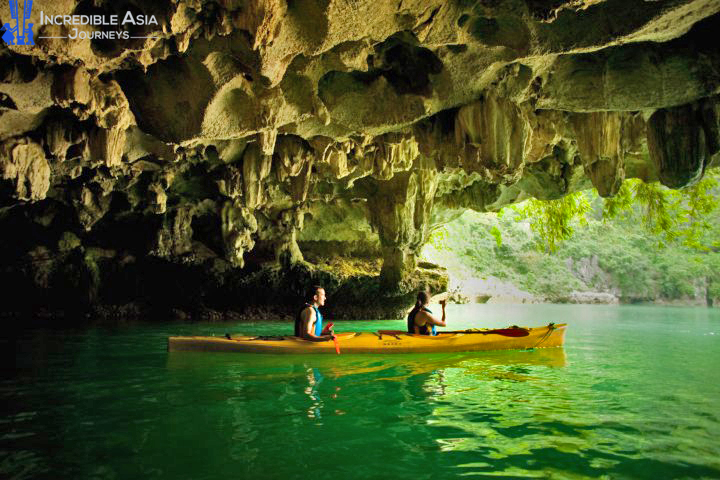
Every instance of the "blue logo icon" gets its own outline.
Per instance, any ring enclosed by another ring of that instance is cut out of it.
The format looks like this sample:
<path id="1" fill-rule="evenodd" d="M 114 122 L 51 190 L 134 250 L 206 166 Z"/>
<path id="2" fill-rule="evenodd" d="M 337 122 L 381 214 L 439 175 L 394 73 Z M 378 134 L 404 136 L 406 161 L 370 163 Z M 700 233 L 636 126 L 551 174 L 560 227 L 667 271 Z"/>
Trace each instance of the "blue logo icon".
<path id="1" fill-rule="evenodd" d="M 18 0 L 8 0 L 11 16 L 16 21 L 16 26 L 12 29 L 9 22 L 5 23 L 0 30 L 5 32 L 2 35 L 2 40 L 9 45 L 34 45 L 33 30 L 32 32 L 33 23 L 28 23 L 26 29 L 26 22 L 30 19 L 33 0 L 24 0 L 23 11 L 23 19 L 20 23 L 18 8 Z"/>

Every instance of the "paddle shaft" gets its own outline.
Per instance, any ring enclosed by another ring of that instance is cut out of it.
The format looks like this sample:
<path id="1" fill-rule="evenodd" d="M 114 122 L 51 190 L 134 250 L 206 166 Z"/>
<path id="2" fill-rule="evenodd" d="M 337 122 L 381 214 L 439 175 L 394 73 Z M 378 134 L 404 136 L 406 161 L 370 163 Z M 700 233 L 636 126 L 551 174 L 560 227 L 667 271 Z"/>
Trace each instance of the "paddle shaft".
<path id="1" fill-rule="evenodd" d="M 529 335 L 529 331 L 521 328 L 509 328 L 505 329 L 497 329 L 487 330 L 467 331 L 463 330 L 457 331 L 439 331 L 438 334 L 494 334 L 511 337 L 523 337 Z M 378 330 L 379 334 L 393 335 L 408 334 L 408 332 L 399 330 Z"/>
<path id="2" fill-rule="evenodd" d="M 529 335 L 529 331 L 525 329 L 517 328 L 510 328 L 508 329 L 479 330 L 477 331 L 442 331 L 437 333 L 451 333 L 474 334 L 496 334 L 504 336 L 513 337 L 523 337 Z"/>

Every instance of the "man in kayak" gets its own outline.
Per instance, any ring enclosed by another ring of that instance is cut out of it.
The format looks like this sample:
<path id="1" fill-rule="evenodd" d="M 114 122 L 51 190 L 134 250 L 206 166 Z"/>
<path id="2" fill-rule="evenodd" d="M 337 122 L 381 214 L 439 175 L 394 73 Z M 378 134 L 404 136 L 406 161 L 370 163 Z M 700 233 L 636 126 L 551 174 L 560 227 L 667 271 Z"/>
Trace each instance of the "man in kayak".
<path id="1" fill-rule="evenodd" d="M 325 305 L 326 296 L 324 288 L 320 286 L 313 286 L 308 293 L 308 297 L 304 307 L 298 314 L 295 321 L 295 336 L 303 338 L 307 340 L 318 342 L 332 340 L 334 337 L 332 330 L 332 323 L 323 328 L 323 317 L 318 308 Z"/>
<path id="2" fill-rule="evenodd" d="M 445 309 L 446 305 L 446 300 L 439 301 L 442 308 L 442 319 L 437 318 L 427 306 L 430 300 L 429 294 L 423 290 L 418 293 L 416 304 L 408 316 L 407 322 L 408 332 L 412 334 L 433 335 L 437 335 L 436 326 L 446 326 L 446 313 Z"/>

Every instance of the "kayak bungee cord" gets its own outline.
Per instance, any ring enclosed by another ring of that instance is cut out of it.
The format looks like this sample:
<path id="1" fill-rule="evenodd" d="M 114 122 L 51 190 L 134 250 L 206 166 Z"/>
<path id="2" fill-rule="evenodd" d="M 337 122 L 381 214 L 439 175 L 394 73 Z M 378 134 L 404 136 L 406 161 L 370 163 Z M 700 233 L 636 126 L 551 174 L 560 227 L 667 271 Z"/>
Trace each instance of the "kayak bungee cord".
<path id="1" fill-rule="evenodd" d="M 537 348 L 538 346 L 549 338 L 551 334 L 555 329 L 555 324 L 556 323 L 552 322 L 548 324 L 548 330 L 543 337 L 539 340 L 537 344 L 530 348 L 531 349 Z"/>

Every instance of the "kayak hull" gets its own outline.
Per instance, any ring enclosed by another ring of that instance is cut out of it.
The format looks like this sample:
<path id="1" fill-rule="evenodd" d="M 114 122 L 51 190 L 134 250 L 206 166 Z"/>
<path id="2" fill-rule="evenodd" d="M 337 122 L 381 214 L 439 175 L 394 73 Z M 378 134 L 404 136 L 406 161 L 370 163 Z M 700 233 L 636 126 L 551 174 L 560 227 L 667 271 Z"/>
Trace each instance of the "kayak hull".
<path id="1" fill-rule="evenodd" d="M 371 332 L 353 332 L 337 334 L 341 353 L 376 354 L 455 352 L 506 350 L 557 347 L 563 346 L 566 324 L 551 325 L 542 327 L 524 328 L 528 333 L 523 336 L 508 336 L 497 330 L 480 330 L 461 332 L 441 333 L 436 336 L 430 336 L 401 333 L 392 334 Z M 251 336 L 234 336 L 230 339 L 223 337 L 186 336 L 184 337 L 169 337 L 168 342 L 168 351 L 236 352 L 247 353 L 290 354 L 336 354 L 335 344 L 331 341 L 313 342 L 292 336 L 273 337 Z"/>

